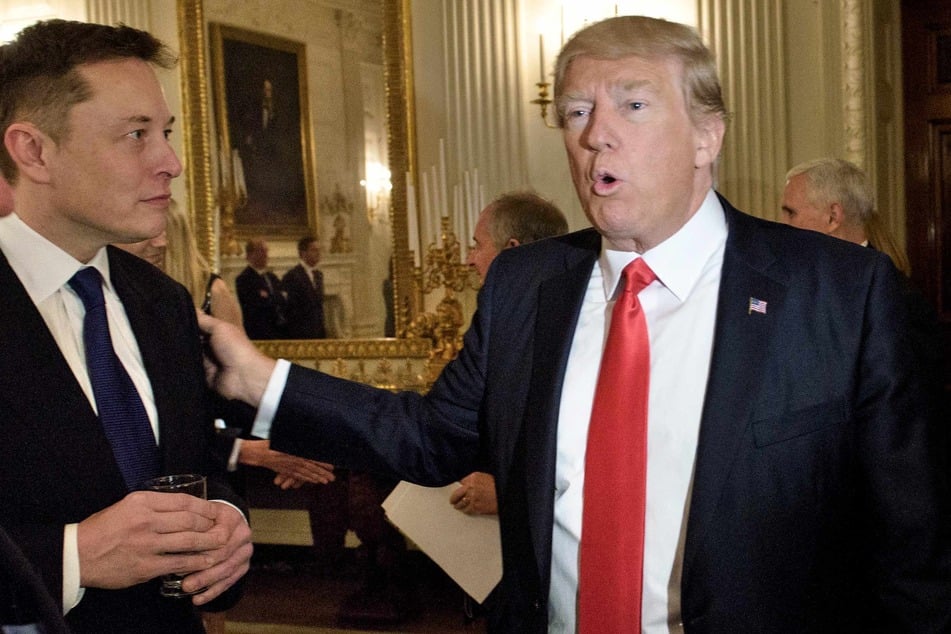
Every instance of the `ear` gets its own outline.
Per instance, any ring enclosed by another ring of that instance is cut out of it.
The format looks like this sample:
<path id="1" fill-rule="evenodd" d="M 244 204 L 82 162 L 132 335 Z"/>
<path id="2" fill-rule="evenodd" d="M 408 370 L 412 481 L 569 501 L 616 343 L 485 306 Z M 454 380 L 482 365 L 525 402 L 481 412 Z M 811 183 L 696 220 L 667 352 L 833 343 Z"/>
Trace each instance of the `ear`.
<path id="1" fill-rule="evenodd" d="M 845 218 L 844 211 L 841 204 L 837 202 L 830 204 L 828 211 L 828 229 L 827 233 L 832 234 L 840 228 L 844 224 Z"/>
<path id="2" fill-rule="evenodd" d="M 507 242 L 504 248 L 510 248 L 519 246 L 521 244 L 519 240 L 515 238 L 510 238 Z"/>
<path id="3" fill-rule="evenodd" d="M 700 122 L 695 125 L 695 144 L 696 148 L 695 163 L 695 168 L 699 169 L 711 166 L 716 160 L 719 154 L 725 132 L 725 122 L 721 117 L 714 115 L 708 115 Z"/>
<path id="4" fill-rule="evenodd" d="M 49 182 L 50 176 L 47 161 L 49 151 L 54 145 L 53 140 L 31 123 L 25 122 L 18 122 L 10 125 L 5 132 L 4 141 L 7 150 L 16 164 L 21 177 L 25 177 L 33 181 L 43 183 Z"/>

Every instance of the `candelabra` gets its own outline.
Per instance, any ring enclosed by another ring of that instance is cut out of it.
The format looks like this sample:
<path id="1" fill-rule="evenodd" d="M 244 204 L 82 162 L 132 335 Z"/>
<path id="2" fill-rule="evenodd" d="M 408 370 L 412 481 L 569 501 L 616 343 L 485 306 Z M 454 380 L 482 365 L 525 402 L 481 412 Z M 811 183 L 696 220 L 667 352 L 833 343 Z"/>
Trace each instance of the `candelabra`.
<path id="1" fill-rule="evenodd" d="M 538 88 L 538 98 L 531 101 L 530 103 L 540 106 L 541 116 L 547 128 L 557 128 L 557 126 L 550 123 L 548 116 L 548 107 L 553 103 L 549 96 L 548 90 L 550 86 L 549 82 L 540 81 L 535 84 Z"/>
<path id="2" fill-rule="evenodd" d="M 409 337 L 430 338 L 433 342 L 433 348 L 430 354 L 428 368 L 433 381 L 443 366 L 457 355 L 462 346 L 462 335 L 461 328 L 464 322 L 462 306 L 455 294 L 468 288 L 477 289 L 479 285 L 478 277 L 462 260 L 460 242 L 452 229 L 449 217 L 444 215 L 441 219 L 441 241 L 428 244 L 422 266 L 414 269 L 414 281 L 420 294 L 419 305 L 423 305 L 423 296 L 443 288 L 443 297 L 437 304 L 434 312 L 421 312 L 408 326 Z"/>

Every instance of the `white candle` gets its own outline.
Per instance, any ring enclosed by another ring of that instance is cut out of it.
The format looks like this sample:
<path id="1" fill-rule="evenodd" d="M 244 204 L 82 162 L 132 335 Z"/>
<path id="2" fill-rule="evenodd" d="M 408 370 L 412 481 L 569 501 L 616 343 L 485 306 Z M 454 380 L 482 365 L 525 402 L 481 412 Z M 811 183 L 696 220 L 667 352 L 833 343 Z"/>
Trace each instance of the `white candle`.
<path id="1" fill-rule="evenodd" d="M 421 259 L 419 229 L 415 192 L 411 175 L 408 171 L 405 176 L 406 180 L 407 211 L 408 247 L 413 253 L 415 266 L 420 266 Z"/>
<path id="2" fill-rule="evenodd" d="M 422 172 L 422 196 L 421 201 L 422 213 L 421 217 L 422 221 L 422 225 L 425 229 L 423 237 L 423 244 L 427 245 L 434 241 L 434 235 L 432 234 L 430 217 L 431 213 L 431 204 L 430 197 L 429 176 L 427 172 Z"/>
<path id="3" fill-rule="evenodd" d="M 445 212 L 445 202 L 440 195 L 441 192 L 437 167 L 432 165 L 430 171 L 432 186 L 432 210 L 430 219 L 433 224 L 433 230 L 434 242 L 438 245 L 442 245 L 441 219 Z"/>
<path id="4" fill-rule="evenodd" d="M 445 145 L 444 139 L 440 138 L 439 143 L 439 175 L 440 193 L 442 205 L 441 210 L 441 215 L 452 216 L 449 207 L 449 202 L 447 186 L 447 169 Z"/>
<path id="5" fill-rule="evenodd" d="M 540 83 L 545 83 L 545 73 L 544 48 L 543 35 L 539 33 L 539 49 L 540 71 Z"/>
<path id="6" fill-rule="evenodd" d="M 471 239 L 471 234 L 468 229 L 467 216 L 465 207 L 462 187 L 456 184 L 456 192 L 458 200 L 457 207 L 457 219 L 459 226 L 459 239 L 461 247 L 461 253 L 464 255 L 466 251 L 466 247 Z"/>
<path id="7" fill-rule="evenodd" d="M 464 174 L 464 179 L 465 211 L 470 227 L 474 234 L 475 221 L 473 218 L 473 214 L 474 198 L 473 194 L 471 173 L 467 170 Z"/>

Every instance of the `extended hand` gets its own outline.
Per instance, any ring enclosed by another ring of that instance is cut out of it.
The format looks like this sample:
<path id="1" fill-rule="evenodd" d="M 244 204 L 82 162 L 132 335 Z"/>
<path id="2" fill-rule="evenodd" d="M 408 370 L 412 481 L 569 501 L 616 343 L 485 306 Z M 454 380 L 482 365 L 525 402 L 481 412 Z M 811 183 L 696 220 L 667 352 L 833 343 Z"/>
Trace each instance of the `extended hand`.
<path id="1" fill-rule="evenodd" d="M 210 386 L 226 398 L 241 400 L 254 407 L 258 407 L 275 364 L 274 360 L 261 353 L 247 337 L 243 330 L 234 325 L 199 312 L 198 317 L 199 326 L 207 336 L 211 355 L 205 358 L 206 377 Z"/>
<path id="2" fill-rule="evenodd" d="M 335 480 L 332 465 L 307 459 L 270 449 L 270 440 L 242 440 L 239 455 L 239 463 L 246 465 L 264 467 L 274 471 L 279 477 L 275 478 L 275 484 L 284 489 L 291 488 L 297 488 L 304 483 L 325 484 Z"/>
<path id="3" fill-rule="evenodd" d="M 494 477 L 489 474 L 480 472 L 474 472 L 461 480 L 461 486 L 450 495 L 450 502 L 456 509 L 468 514 L 498 514 L 498 509 Z"/>

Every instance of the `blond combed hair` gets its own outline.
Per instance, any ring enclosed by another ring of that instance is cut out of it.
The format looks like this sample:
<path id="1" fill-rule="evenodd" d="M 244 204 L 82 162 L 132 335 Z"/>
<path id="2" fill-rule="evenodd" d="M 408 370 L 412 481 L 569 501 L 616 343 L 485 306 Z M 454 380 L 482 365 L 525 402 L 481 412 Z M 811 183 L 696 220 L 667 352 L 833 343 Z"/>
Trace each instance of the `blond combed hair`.
<path id="1" fill-rule="evenodd" d="M 581 30 L 569 39 L 558 55 L 555 68 L 554 94 L 559 127 L 564 125 L 564 111 L 559 99 L 563 95 L 565 75 L 572 61 L 579 57 L 612 60 L 634 57 L 645 59 L 675 58 L 682 64 L 684 97 L 692 120 L 696 123 L 712 115 L 727 120 L 728 114 L 722 95 L 714 57 L 695 30 L 688 26 L 674 22 L 642 16 L 618 16 L 595 23 Z"/>

